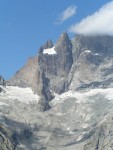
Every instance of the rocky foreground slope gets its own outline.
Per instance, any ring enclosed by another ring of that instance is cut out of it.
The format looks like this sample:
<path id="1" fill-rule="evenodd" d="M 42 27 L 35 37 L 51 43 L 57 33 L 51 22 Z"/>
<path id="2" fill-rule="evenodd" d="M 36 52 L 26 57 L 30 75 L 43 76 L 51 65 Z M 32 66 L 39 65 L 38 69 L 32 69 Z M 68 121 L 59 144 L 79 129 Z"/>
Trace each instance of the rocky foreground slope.
<path id="1" fill-rule="evenodd" d="M 54 46 L 51 40 L 50 40 L 40 48 L 37 56 L 29 59 L 25 66 L 18 71 L 10 80 L 6 82 L 6 85 L 1 84 L 0 103 L 0 108 L 1 124 L 11 132 L 10 136 L 7 137 L 9 142 L 12 146 L 12 149 L 23 150 L 43 150 L 41 149 L 50 150 L 104 150 L 113 150 L 113 134 L 112 136 L 113 128 L 113 82 L 113 36 L 90 36 L 76 35 L 71 41 L 66 33 L 63 33 Z"/>

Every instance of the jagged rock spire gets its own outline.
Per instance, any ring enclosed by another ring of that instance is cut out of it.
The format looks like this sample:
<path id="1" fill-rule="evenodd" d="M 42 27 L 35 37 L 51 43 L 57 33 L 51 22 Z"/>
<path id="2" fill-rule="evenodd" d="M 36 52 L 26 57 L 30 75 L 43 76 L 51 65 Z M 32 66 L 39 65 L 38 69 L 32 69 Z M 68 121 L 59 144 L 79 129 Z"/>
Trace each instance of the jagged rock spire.
<path id="1" fill-rule="evenodd" d="M 51 89 L 57 93 L 61 93 L 67 90 L 68 86 L 65 80 L 67 77 L 70 71 L 71 67 L 73 63 L 72 52 L 72 45 L 71 41 L 68 36 L 68 34 L 64 32 L 64 34 L 63 32 L 55 45 L 55 47 L 56 55 L 46 55 L 39 53 L 38 60 L 38 62 L 40 66 L 41 70 L 44 70 L 44 73 L 47 79 L 48 78 L 50 81 L 49 85 L 48 83 L 49 89 Z M 60 88 L 59 86 L 60 83 Z M 48 45 L 47 43 L 46 45 Z M 43 47 L 42 48 L 43 50 Z M 47 94 L 47 91 L 46 92 Z"/>
<path id="2" fill-rule="evenodd" d="M 47 40 L 47 42 L 43 45 L 40 47 L 39 52 L 40 53 L 42 53 L 44 49 L 52 48 L 53 46 L 52 40 Z"/>
<path id="3" fill-rule="evenodd" d="M 57 49 L 62 46 L 63 48 L 64 46 L 70 49 L 72 45 L 71 46 L 71 42 L 67 33 L 65 32 L 63 32 L 59 38 L 55 46 L 56 48 Z"/>

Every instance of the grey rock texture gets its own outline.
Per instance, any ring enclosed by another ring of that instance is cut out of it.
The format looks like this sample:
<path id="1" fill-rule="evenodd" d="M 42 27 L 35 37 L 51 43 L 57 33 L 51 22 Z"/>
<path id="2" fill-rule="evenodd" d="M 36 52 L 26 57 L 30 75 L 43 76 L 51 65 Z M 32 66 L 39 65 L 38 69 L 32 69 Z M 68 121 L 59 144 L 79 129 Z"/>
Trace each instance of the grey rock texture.
<path id="1" fill-rule="evenodd" d="M 54 96 L 51 91 L 53 91 L 60 94 L 65 91 L 67 90 L 68 86 L 67 78 L 71 68 L 73 62 L 72 53 L 72 45 L 67 33 L 63 33 L 58 40 L 55 46 L 56 55 L 52 55 L 44 54 L 43 51 L 45 49 L 52 48 L 53 46 L 52 42 L 50 41 L 49 41 L 39 49 L 38 62 L 37 77 L 37 86 L 35 86 L 34 91 L 40 95 L 42 95 L 42 99 L 40 102 L 41 107 L 43 103 L 44 106 L 47 106 L 47 110 L 49 107 L 48 102 L 54 98 Z M 44 110 L 46 110 L 46 107 L 44 107 Z M 42 110 L 42 107 L 41 108 Z"/>
<path id="2" fill-rule="evenodd" d="M 53 44 L 51 40 L 48 40 L 45 44 L 40 47 L 39 52 L 40 53 L 42 53 L 44 49 L 51 48 L 53 47 Z"/>
<path id="3" fill-rule="evenodd" d="M 112 81 L 113 74 L 112 70 L 113 64 L 112 57 L 113 59 L 113 43 L 112 45 L 113 37 L 111 36 L 93 36 L 79 36 L 81 35 L 77 36 L 72 40 L 73 46 L 73 63 L 74 61 L 72 68 L 70 72 L 69 78 L 68 78 L 70 85 L 69 89 L 73 90 L 77 90 L 89 88 L 101 87 L 102 88 L 111 87 L 113 86 Z"/>
<path id="4" fill-rule="evenodd" d="M 46 111 L 46 110 L 50 109 L 49 102 L 51 100 L 54 98 L 54 95 L 50 92 L 49 87 L 49 82 L 50 82 L 48 78 L 46 78 L 44 72 L 43 73 L 40 69 L 40 71 L 38 71 L 37 76 L 38 74 L 38 78 L 36 88 L 33 89 L 38 91 L 35 92 L 39 95 L 40 95 L 41 98 L 38 105 L 38 110 L 42 111 Z"/>
<path id="5" fill-rule="evenodd" d="M 2 124 L 0 124 L 0 149 L 3 150 L 14 150 L 15 148 L 13 141 L 12 134 L 12 133 L 7 127 Z"/>
<path id="6" fill-rule="evenodd" d="M 89 133 L 89 137 L 87 143 L 88 144 L 85 144 L 83 149 L 86 150 L 108 150 L 106 149 L 112 150 L 113 148 L 113 139 L 112 135 L 113 129 L 113 121 L 112 116 L 108 116 L 107 119 L 94 129 Z"/>
<path id="7" fill-rule="evenodd" d="M 53 91 L 60 94 L 61 93 L 67 90 L 68 85 L 67 80 L 68 75 L 71 69 L 72 63 L 73 65 L 72 50 L 72 45 L 70 40 L 67 34 L 68 33 L 63 33 L 60 37 L 55 45 L 55 49 L 57 54 L 53 55 L 43 54 L 43 52 L 41 53 L 39 53 L 38 60 L 40 68 L 44 73 L 47 79 L 48 78 L 50 80 L 49 89 Z"/>
<path id="8" fill-rule="evenodd" d="M 35 77 L 38 66 L 37 64 L 38 60 L 37 61 L 37 57 L 38 56 L 29 58 L 25 65 L 26 66 L 24 66 L 19 70 L 18 70 L 12 78 L 8 81 L 7 80 L 7 85 L 18 86 L 22 87 L 26 87 L 33 86 L 36 81 L 35 82 L 36 77 Z"/>

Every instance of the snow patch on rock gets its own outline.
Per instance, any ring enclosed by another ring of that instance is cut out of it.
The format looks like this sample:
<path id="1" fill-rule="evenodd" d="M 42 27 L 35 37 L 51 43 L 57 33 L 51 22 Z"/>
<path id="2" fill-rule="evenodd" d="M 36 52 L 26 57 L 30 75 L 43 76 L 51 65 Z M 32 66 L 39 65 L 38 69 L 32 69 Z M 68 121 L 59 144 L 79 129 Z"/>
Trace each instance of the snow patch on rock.
<path id="1" fill-rule="evenodd" d="M 96 53 L 94 55 L 98 56 L 100 54 Z"/>
<path id="2" fill-rule="evenodd" d="M 44 49 L 43 52 L 43 54 L 53 55 L 58 53 L 55 51 L 55 46 L 51 47 L 53 48 Z"/>
<path id="3" fill-rule="evenodd" d="M 91 53 L 91 50 L 85 50 L 86 53 Z"/>

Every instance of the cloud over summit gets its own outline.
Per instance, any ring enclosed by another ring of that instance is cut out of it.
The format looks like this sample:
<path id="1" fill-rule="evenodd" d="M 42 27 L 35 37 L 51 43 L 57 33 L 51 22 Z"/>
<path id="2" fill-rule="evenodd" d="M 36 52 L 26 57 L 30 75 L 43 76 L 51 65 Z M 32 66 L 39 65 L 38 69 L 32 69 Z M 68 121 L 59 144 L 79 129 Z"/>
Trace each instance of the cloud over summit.
<path id="1" fill-rule="evenodd" d="M 92 35 L 113 35 L 113 1 L 110 2 L 104 5 L 97 11 L 93 14 L 89 16 L 88 16 L 82 20 L 78 23 L 74 25 L 72 25 L 69 29 L 70 32 L 79 33 L 77 34 Z"/>

